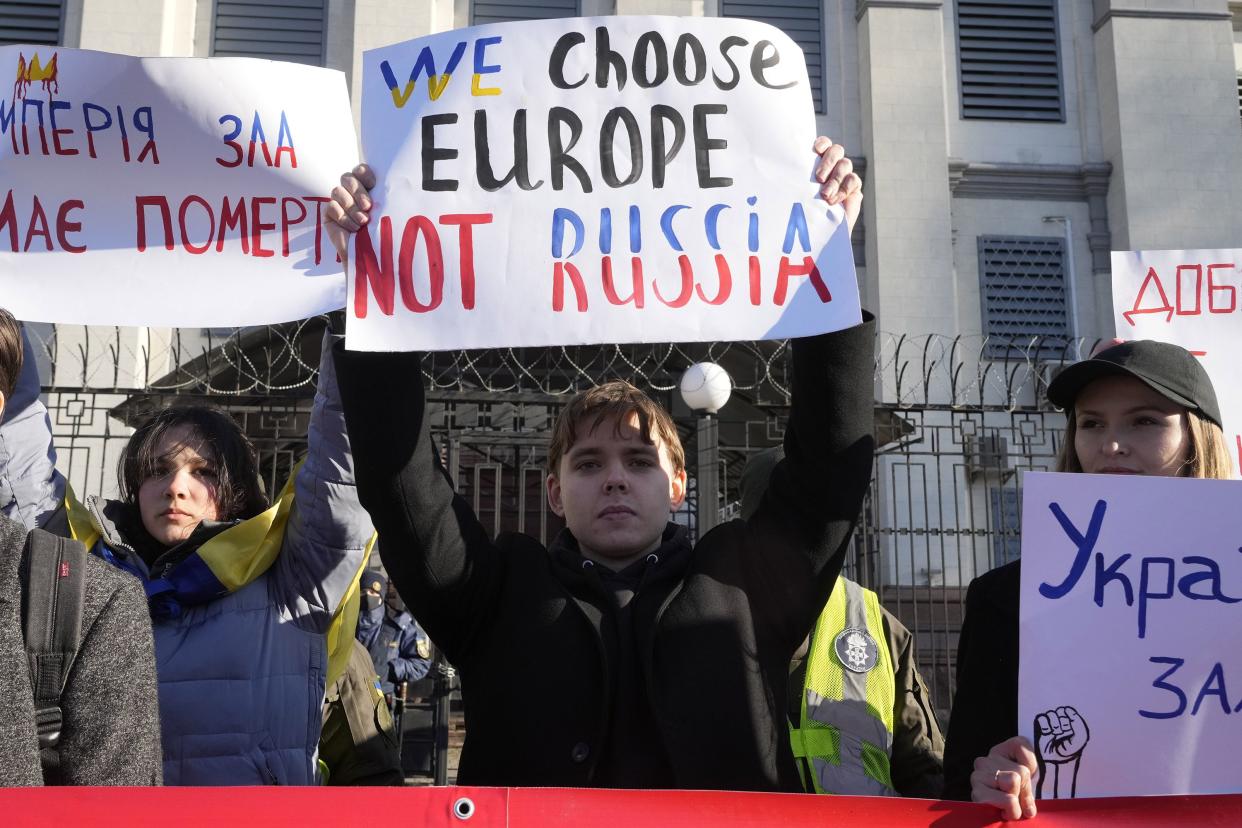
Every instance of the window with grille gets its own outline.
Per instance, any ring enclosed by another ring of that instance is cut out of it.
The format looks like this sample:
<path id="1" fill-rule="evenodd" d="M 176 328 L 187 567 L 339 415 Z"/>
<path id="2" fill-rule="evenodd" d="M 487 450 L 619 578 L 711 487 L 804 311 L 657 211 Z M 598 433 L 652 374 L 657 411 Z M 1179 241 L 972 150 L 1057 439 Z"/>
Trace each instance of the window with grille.
<path id="1" fill-rule="evenodd" d="M 1065 244 L 1062 238 L 1028 237 L 979 237 L 978 241 L 984 332 L 989 338 L 989 353 L 1000 356 L 1014 350 L 1029 354 L 1034 349 L 1061 349 L 1071 337 L 1065 271 Z"/>
<path id="2" fill-rule="evenodd" d="M 823 27 L 823 3 L 819 0 L 721 0 L 720 13 L 722 17 L 747 18 L 770 24 L 782 30 L 801 48 L 804 54 L 816 113 L 824 112 Z"/>
<path id="3" fill-rule="evenodd" d="M 59 45 L 62 37 L 63 0 L 20 0 L 20 2 L 4 2 L 0 0 L 0 46 L 21 44 L 44 45 Z"/>
<path id="4" fill-rule="evenodd" d="M 264 0 L 248 2 L 216 1 L 211 53 L 216 56 L 248 56 L 323 66 L 325 60 L 326 0 Z"/>
<path id="5" fill-rule="evenodd" d="M 1239 108 L 1239 115 L 1242 119 L 1242 75 L 1239 75 L 1237 79 L 1238 102 Z"/>
<path id="6" fill-rule="evenodd" d="M 962 117 L 969 119 L 1041 121 L 1064 121 L 1060 71 L 1055 0 L 957 0 L 957 30 Z"/>
<path id="7" fill-rule="evenodd" d="M 580 13 L 579 0 L 471 0 L 471 25 L 516 21 L 546 19 L 578 16 Z"/>

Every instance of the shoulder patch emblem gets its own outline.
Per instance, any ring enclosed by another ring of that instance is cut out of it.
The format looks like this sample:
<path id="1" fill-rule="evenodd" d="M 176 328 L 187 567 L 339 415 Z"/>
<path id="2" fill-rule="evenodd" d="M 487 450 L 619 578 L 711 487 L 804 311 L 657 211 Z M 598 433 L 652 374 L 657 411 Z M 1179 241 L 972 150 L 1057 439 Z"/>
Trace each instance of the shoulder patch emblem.
<path id="1" fill-rule="evenodd" d="M 874 638 L 864 629 L 856 628 L 847 628 L 834 639 L 834 649 L 841 664 L 847 669 L 856 673 L 865 673 L 872 669 L 878 661 L 878 645 Z"/>
<path id="2" fill-rule="evenodd" d="M 419 657 L 425 659 L 429 659 L 431 656 L 430 640 L 425 637 L 419 637 L 416 641 L 416 650 Z"/>

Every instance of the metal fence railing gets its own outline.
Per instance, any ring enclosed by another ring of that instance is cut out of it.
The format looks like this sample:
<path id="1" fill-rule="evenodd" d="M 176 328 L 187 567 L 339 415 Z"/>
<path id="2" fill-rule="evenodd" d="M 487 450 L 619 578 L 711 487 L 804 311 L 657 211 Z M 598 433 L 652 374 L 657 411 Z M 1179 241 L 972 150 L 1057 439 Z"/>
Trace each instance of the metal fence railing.
<path id="1" fill-rule="evenodd" d="M 966 587 L 974 576 L 1015 557 L 1019 551 L 1021 471 L 1053 468 L 1065 422 L 1044 400 L 1044 389 L 1059 367 L 1090 351 L 1091 342 L 992 341 L 982 337 L 879 335 L 875 367 L 877 455 L 874 476 L 845 573 L 878 592 L 884 602 L 915 634 L 923 671 L 941 715 L 947 715 L 953 692 L 953 664 Z M 780 442 L 788 401 L 787 342 L 743 342 L 713 344 L 592 346 L 441 352 L 424 359 L 433 431 L 441 440 L 445 464 L 490 531 L 525 531 L 548 540 L 564 525 L 547 507 L 543 482 L 547 437 L 552 420 L 574 392 L 602 380 L 621 377 L 650 390 L 679 422 L 689 458 L 695 457 L 694 417 L 676 396 L 679 375 L 691 363 L 708 359 L 724 366 L 734 380 L 734 395 L 719 417 L 721 513 L 725 519 L 736 513 L 739 472 L 752 451 Z M 32 326 L 60 463 L 79 495 L 114 493 L 117 456 L 136 423 L 153 410 L 182 401 L 209 401 L 233 413 L 258 449 L 267 486 L 278 490 L 303 450 L 324 321 L 314 319 L 285 325 L 241 330 L 176 330 Z M 694 483 L 690 502 L 678 519 L 693 525 Z"/>

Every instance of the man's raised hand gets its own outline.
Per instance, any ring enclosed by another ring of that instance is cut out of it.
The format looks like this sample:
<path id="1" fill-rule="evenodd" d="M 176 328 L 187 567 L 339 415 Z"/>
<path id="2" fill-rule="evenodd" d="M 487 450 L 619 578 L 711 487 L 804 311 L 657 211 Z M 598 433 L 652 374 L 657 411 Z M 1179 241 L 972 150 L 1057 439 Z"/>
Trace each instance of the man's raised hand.
<path id="1" fill-rule="evenodd" d="M 830 138 L 820 135 L 814 142 L 813 151 L 821 157 L 814 171 L 815 180 L 820 183 L 819 196 L 830 205 L 842 205 L 846 215 L 847 229 L 851 234 L 861 209 L 863 196 L 861 179 L 853 170 L 853 163 L 845 154 L 844 146 L 834 144 Z"/>
<path id="2" fill-rule="evenodd" d="M 376 180 L 374 173 L 368 165 L 360 164 L 351 171 L 342 175 L 340 184 L 331 191 L 331 200 L 326 211 L 328 236 L 344 262 L 349 234 L 358 231 L 369 221 L 369 212 L 373 205 L 369 192 L 375 186 Z"/>

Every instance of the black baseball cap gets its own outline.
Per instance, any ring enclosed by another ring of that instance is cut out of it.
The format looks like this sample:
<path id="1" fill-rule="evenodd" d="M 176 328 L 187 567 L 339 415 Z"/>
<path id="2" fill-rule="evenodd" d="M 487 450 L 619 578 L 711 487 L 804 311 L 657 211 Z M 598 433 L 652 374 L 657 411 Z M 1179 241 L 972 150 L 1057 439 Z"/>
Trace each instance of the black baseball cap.
<path id="1" fill-rule="evenodd" d="M 1201 414 L 1219 426 L 1222 422 L 1217 398 L 1209 376 L 1196 357 L 1184 348 L 1173 344 L 1149 340 L 1136 340 L 1115 345 L 1101 351 L 1092 358 L 1075 363 L 1062 371 L 1048 386 L 1048 399 L 1056 406 L 1067 410 L 1072 408 L 1079 393 L 1094 380 L 1111 375 L 1127 375 L 1136 378 L 1169 400 Z"/>

